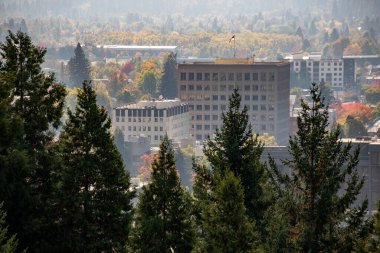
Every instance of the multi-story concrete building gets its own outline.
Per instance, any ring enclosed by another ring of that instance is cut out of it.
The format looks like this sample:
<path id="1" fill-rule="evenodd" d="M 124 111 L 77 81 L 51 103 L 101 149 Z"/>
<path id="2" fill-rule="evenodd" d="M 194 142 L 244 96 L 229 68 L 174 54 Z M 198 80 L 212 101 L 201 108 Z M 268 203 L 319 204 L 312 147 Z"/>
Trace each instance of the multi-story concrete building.
<path id="1" fill-rule="evenodd" d="M 344 71 L 344 59 L 322 59 L 320 54 L 312 54 L 304 56 L 303 54 L 295 54 L 285 58 L 292 62 L 292 68 L 295 73 L 302 75 L 307 75 L 310 81 L 311 82 L 320 83 L 323 79 L 326 83 L 330 83 L 335 90 L 339 90 L 343 89 L 343 87 L 349 84 L 344 80 L 344 76 L 348 77 L 352 79 L 350 75 L 351 74 L 346 72 L 353 69 L 347 66 L 347 71 Z"/>
<path id="2" fill-rule="evenodd" d="M 185 103 L 183 103 L 178 100 L 155 100 L 151 101 L 140 101 L 140 102 L 119 107 L 113 109 L 113 126 L 117 129 L 121 129 L 125 137 L 125 141 L 129 141 L 140 135 L 146 136 L 152 145 L 159 145 L 164 135 L 167 134 L 170 139 L 177 141 L 189 137 L 189 106 Z"/>
<path id="3" fill-rule="evenodd" d="M 234 89 L 237 88 L 242 98 L 242 106 L 247 106 L 250 120 L 254 131 L 261 134 L 266 132 L 270 135 L 275 136 L 278 143 L 286 143 L 289 135 L 289 88 L 290 66 L 288 62 L 254 62 L 253 59 L 233 59 L 215 59 L 215 61 L 204 62 L 183 62 L 178 65 L 178 84 L 179 98 L 189 104 L 190 120 L 190 132 L 196 140 L 205 140 L 208 136 L 212 136 L 216 129 L 221 127 L 222 123 L 221 113 L 227 111 L 228 100 Z"/>

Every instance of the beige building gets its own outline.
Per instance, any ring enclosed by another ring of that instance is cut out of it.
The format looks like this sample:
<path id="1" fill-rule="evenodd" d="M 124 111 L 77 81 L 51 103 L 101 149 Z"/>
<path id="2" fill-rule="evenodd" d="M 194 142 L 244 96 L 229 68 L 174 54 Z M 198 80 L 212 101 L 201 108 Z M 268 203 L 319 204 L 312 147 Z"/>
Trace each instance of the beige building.
<path id="1" fill-rule="evenodd" d="M 222 124 L 221 113 L 227 110 L 228 100 L 234 89 L 237 88 L 242 98 L 242 106 L 247 106 L 250 119 L 254 132 L 263 133 L 269 133 L 269 135 L 275 136 L 278 143 L 283 144 L 287 143 L 289 132 L 289 85 L 290 65 L 286 62 L 254 62 L 253 59 L 241 59 L 233 58 L 231 59 L 217 59 L 213 61 L 205 62 L 186 62 L 178 64 L 178 84 L 179 98 L 183 101 L 189 103 L 190 121 L 190 132 L 196 140 L 205 140 L 209 135 L 212 136 L 216 129 L 221 127 Z"/>
<path id="2" fill-rule="evenodd" d="M 169 138 L 176 142 L 189 137 L 189 106 L 185 103 L 183 103 L 178 100 L 157 100 L 153 101 L 141 101 L 137 103 L 125 105 L 125 106 L 114 108 L 112 117 L 113 125 L 116 129 L 120 129 L 124 133 L 125 141 L 130 141 L 139 136 L 146 136 L 152 145 L 159 145 L 165 134 L 167 134 Z"/>

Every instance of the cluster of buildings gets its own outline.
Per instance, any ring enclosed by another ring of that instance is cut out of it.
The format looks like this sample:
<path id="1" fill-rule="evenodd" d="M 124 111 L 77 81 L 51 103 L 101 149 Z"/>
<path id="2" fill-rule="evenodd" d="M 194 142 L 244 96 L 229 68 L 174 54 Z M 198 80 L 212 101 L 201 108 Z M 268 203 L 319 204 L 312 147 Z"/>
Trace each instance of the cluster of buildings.
<path id="1" fill-rule="evenodd" d="M 337 90 L 356 82 L 355 67 L 355 59 L 347 58 L 332 60 L 326 60 L 317 55 L 312 55 L 299 57 L 295 55 L 286 61 L 276 62 L 257 62 L 249 58 L 240 58 L 192 59 L 178 61 L 177 76 L 178 84 L 177 88 L 178 94 L 177 98 L 173 100 L 159 99 L 148 101 L 143 101 L 114 108 L 112 118 L 114 128 L 120 129 L 124 133 L 125 141 L 136 147 L 138 142 L 145 147 L 157 147 L 165 134 L 179 147 L 184 147 L 188 145 L 201 146 L 208 137 L 213 138 L 216 129 L 222 126 L 222 113 L 228 110 L 229 99 L 234 89 L 238 89 L 241 96 L 241 105 L 246 107 L 249 116 L 249 120 L 254 132 L 260 134 L 267 133 L 275 138 L 279 146 L 267 147 L 264 151 L 270 153 L 281 165 L 281 160 L 289 156 L 287 147 L 289 135 L 294 133 L 296 125 L 294 120 L 296 116 L 289 97 L 290 77 L 291 71 L 298 73 L 305 70 L 312 81 L 319 82 L 323 80 L 332 84 L 333 88 Z M 380 142 L 374 139 L 355 140 L 353 144 L 361 146 L 359 170 L 361 175 L 365 177 L 365 184 L 358 201 L 368 197 L 370 204 L 370 210 L 375 209 L 375 202 L 380 196 Z M 335 113 L 330 111 L 331 117 Z M 265 152 L 263 160 L 267 157 Z"/>

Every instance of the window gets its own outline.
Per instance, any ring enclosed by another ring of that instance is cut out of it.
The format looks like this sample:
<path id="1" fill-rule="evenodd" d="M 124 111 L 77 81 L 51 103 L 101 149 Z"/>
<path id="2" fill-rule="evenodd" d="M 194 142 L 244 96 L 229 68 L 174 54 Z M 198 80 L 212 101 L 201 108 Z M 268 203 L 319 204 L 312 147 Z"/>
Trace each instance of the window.
<path id="1" fill-rule="evenodd" d="M 204 73 L 204 77 L 205 81 L 210 81 L 210 73 Z"/>
<path id="2" fill-rule="evenodd" d="M 198 124 L 197 126 L 196 124 L 196 130 L 202 130 L 202 125 Z"/>
<path id="3" fill-rule="evenodd" d="M 260 85 L 260 90 L 262 91 L 266 91 L 266 85 Z"/>
<path id="4" fill-rule="evenodd" d="M 234 87 L 234 85 L 229 85 L 228 88 L 229 91 L 233 91 Z"/>
<path id="5" fill-rule="evenodd" d="M 250 73 L 245 73 L 244 76 L 244 80 L 246 81 L 250 81 Z"/>
<path id="6" fill-rule="evenodd" d="M 202 109 L 202 105 L 196 105 L 196 109 L 197 111 L 201 111 Z"/>
<path id="7" fill-rule="evenodd" d="M 258 91 L 258 85 L 252 85 L 252 90 L 254 91 Z"/>
<path id="8" fill-rule="evenodd" d="M 204 125 L 204 130 L 210 130 L 210 125 Z"/>
<path id="9" fill-rule="evenodd" d="M 128 131 L 132 131 L 132 127 L 130 126 L 128 126 Z"/>
<path id="10" fill-rule="evenodd" d="M 264 131 L 266 130 L 266 125 L 261 125 L 261 130 Z"/>
<path id="11" fill-rule="evenodd" d="M 252 108 L 253 111 L 257 111 L 258 109 L 258 105 L 253 105 Z"/>
<path id="12" fill-rule="evenodd" d="M 261 121 L 266 121 L 266 115 L 261 115 Z"/>
<path id="13" fill-rule="evenodd" d="M 213 105 L 212 108 L 213 111 L 217 111 L 218 109 L 218 105 Z"/>
<path id="14" fill-rule="evenodd" d="M 209 111 L 210 109 L 210 105 L 204 105 L 204 109 L 205 111 Z"/>
<path id="15" fill-rule="evenodd" d="M 218 128 L 217 125 L 212 125 L 212 130 L 216 130 Z"/>
<path id="16" fill-rule="evenodd" d="M 252 80 L 254 81 L 258 81 L 258 73 L 253 73 L 252 76 Z"/>
<path id="17" fill-rule="evenodd" d="M 274 72 L 269 72 L 268 75 L 269 81 L 275 81 L 275 76 Z"/>
<path id="18" fill-rule="evenodd" d="M 181 91 L 185 91 L 186 89 L 186 85 L 181 85 L 180 88 Z"/>
<path id="19" fill-rule="evenodd" d="M 163 131 L 163 127 L 161 125 L 160 129 L 161 133 Z"/>
<path id="20" fill-rule="evenodd" d="M 250 100 L 250 96 L 249 95 L 245 95 L 244 99 L 246 100 L 244 101 L 249 101 Z"/>
<path id="21" fill-rule="evenodd" d="M 204 115 L 204 120 L 206 121 L 210 121 L 210 115 Z"/>
<path id="22" fill-rule="evenodd" d="M 185 81 L 186 79 L 186 73 L 182 72 L 181 71 L 180 78 L 181 81 Z"/>
<path id="23" fill-rule="evenodd" d="M 204 88 L 205 91 L 209 91 L 210 89 L 210 85 L 205 85 Z"/>
<path id="24" fill-rule="evenodd" d="M 260 81 L 266 81 L 266 73 L 262 72 L 261 74 L 260 72 Z"/>
<path id="25" fill-rule="evenodd" d="M 228 76 L 228 81 L 234 81 L 234 73 L 229 73 Z"/>
<path id="26" fill-rule="evenodd" d="M 226 91 L 226 85 L 220 85 L 220 91 Z"/>
<path id="27" fill-rule="evenodd" d="M 218 91 L 218 86 L 216 85 L 212 85 L 212 90 L 214 91 Z"/>
<path id="28" fill-rule="evenodd" d="M 212 95 L 212 100 L 214 101 L 218 100 L 218 95 Z"/>
<path id="29" fill-rule="evenodd" d="M 242 73 L 237 73 L 237 81 L 242 81 Z"/>
<path id="30" fill-rule="evenodd" d="M 252 95 L 252 100 L 254 101 L 258 101 L 258 95 Z"/>
<path id="31" fill-rule="evenodd" d="M 221 95 L 220 98 L 220 100 L 225 101 L 226 99 L 226 95 Z"/>
<path id="32" fill-rule="evenodd" d="M 244 88 L 245 91 L 249 91 L 250 89 L 250 85 L 245 85 Z"/>
<path id="33" fill-rule="evenodd" d="M 226 105 L 221 105 L 221 110 L 226 110 Z"/>
<path id="34" fill-rule="evenodd" d="M 202 73 L 196 73 L 196 79 L 197 81 L 201 81 L 202 79 Z"/>
<path id="35" fill-rule="evenodd" d="M 212 77 L 212 81 L 218 81 L 218 73 L 213 73 Z"/>
<path id="36" fill-rule="evenodd" d="M 268 120 L 271 121 L 275 120 L 274 119 L 274 115 L 273 114 L 269 114 L 268 116 Z"/>
<path id="37" fill-rule="evenodd" d="M 196 120 L 202 120 L 202 115 L 196 115 Z"/>
<path id="38" fill-rule="evenodd" d="M 201 91 L 202 90 L 202 86 L 200 85 L 196 85 L 196 90 Z"/>
<path id="39" fill-rule="evenodd" d="M 266 101 L 266 95 L 261 95 L 261 101 Z"/>
<path id="40" fill-rule="evenodd" d="M 221 74 L 220 72 L 220 81 L 226 81 L 226 75 L 223 71 Z"/>
<path id="41" fill-rule="evenodd" d="M 194 73 L 189 73 L 189 81 L 193 81 L 194 79 Z"/>
<path id="42" fill-rule="evenodd" d="M 266 111 L 266 105 L 262 105 L 260 106 L 261 110 L 262 111 Z"/>
<path id="43" fill-rule="evenodd" d="M 269 104 L 271 105 L 268 105 L 268 110 L 270 111 L 274 111 L 275 108 L 273 104 Z"/>
<path id="44" fill-rule="evenodd" d="M 189 89 L 190 91 L 194 90 L 194 85 L 189 85 Z"/>
<path id="45" fill-rule="evenodd" d="M 212 120 L 218 120 L 218 115 L 212 115 Z"/>

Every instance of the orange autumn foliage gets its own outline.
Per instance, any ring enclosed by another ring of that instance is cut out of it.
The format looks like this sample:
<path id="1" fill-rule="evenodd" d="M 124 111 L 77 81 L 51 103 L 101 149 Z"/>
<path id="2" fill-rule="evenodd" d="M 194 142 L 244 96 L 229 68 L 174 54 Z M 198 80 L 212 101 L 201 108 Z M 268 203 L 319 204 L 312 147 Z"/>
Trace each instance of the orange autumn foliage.
<path id="1" fill-rule="evenodd" d="M 369 122 L 372 119 L 373 115 L 372 110 L 370 107 L 358 102 L 351 102 L 349 103 L 345 103 L 334 106 L 337 111 L 338 117 L 338 124 L 343 125 L 344 125 L 347 117 L 351 116 L 361 121 L 365 124 Z"/>
<path id="2" fill-rule="evenodd" d="M 146 182 L 150 180 L 151 173 L 152 171 L 152 164 L 154 159 L 154 155 L 152 154 L 145 154 L 140 157 L 141 163 L 138 169 L 138 176 L 142 182 Z"/>

